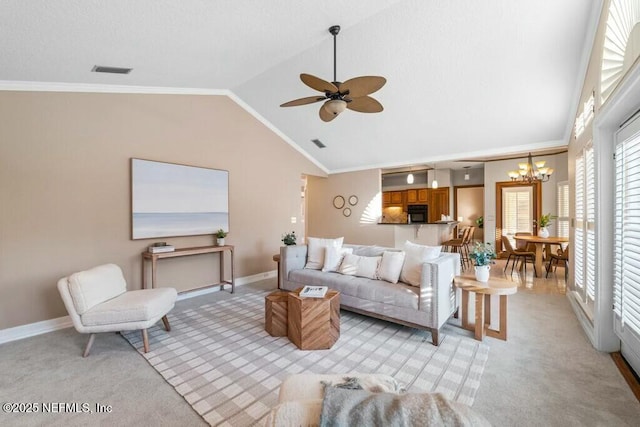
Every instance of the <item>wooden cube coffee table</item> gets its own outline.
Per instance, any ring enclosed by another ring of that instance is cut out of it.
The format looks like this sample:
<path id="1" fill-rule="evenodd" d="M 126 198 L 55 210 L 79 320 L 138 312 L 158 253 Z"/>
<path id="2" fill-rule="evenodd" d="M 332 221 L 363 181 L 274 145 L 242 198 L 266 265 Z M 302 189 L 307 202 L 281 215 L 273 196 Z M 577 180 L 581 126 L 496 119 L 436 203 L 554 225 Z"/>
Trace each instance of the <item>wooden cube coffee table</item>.
<path id="1" fill-rule="evenodd" d="M 271 336 L 287 336 L 288 299 L 289 293 L 284 291 L 275 291 L 265 297 L 265 329 Z"/>
<path id="2" fill-rule="evenodd" d="M 287 327 L 289 340 L 302 350 L 330 349 L 340 336 L 340 293 L 330 289 L 324 298 L 299 297 L 302 287 L 288 295 L 288 316 Z"/>

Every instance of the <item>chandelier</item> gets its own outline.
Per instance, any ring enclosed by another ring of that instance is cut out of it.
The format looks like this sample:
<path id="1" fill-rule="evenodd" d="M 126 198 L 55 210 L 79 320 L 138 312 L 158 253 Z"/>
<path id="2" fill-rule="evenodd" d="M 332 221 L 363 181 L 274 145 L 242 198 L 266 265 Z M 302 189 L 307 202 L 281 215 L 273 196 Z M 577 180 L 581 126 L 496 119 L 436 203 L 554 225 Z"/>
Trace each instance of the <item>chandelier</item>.
<path id="1" fill-rule="evenodd" d="M 548 181 L 554 170 L 551 168 L 545 167 L 546 161 L 539 161 L 533 162 L 531 153 L 529 153 L 527 162 L 518 164 L 520 170 L 513 170 L 507 173 L 512 181 L 520 181 L 529 183 L 537 181 L 545 182 Z"/>

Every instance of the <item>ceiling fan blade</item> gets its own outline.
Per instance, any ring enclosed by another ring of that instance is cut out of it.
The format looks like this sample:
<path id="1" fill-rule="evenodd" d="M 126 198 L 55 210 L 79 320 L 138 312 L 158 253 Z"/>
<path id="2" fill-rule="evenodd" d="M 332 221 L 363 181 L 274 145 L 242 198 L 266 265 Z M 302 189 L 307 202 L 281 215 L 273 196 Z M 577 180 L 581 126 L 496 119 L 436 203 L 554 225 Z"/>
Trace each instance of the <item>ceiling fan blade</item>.
<path id="1" fill-rule="evenodd" d="M 386 80 L 384 77 L 376 76 L 363 76 L 350 79 L 344 82 L 340 86 L 340 92 L 344 94 L 348 89 L 349 93 L 348 96 L 352 98 L 365 96 L 377 91 L 386 84 Z"/>
<path id="2" fill-rule="evenodd" d="M 329 92 L 333 93 L 338 92 L 338 88 L 334 84 L 309 74 L 304 74 L 304 73 L 300 75 L 301 81 L 311 88 L 321 92 Z"/>
<path id="3" fill-rule="evenodd" d="M 328 122 L 332 120 L 338 116 L 336 115 L 335 115 L 328 111 L 325 107 L 326 103 L 320 107 L 319 114 L 320 117 L 324 122 Z"/>
<path id="4" fill-rule="evenodd" d="M 313 96 L 311 97 L 307 97 L 294 100 L 281 104 L 280 107 L 288 107 L 304 105 L 313 103 L 321 101 L 327 99 L 324 97 L 317 96 Z"/>
<path id="5" fill-rule="evenodd" d="M 377 113 L 383 111 L 383 105 L 375 99 L 371 97 L 367 96 L 363 96 L 353 99 L 347 103 L 347 108 L 354 111 L 365 113 Z"/>

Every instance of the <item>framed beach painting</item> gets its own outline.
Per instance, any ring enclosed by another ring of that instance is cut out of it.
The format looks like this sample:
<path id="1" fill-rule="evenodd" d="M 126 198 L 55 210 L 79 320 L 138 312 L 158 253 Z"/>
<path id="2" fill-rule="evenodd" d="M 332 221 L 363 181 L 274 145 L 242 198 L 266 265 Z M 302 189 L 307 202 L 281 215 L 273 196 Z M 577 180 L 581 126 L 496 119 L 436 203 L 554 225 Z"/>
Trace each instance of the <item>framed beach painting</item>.
<path id="1" fill-rule="evenodd" d="M 218 229 L 229 230 L 229 171 L 132 158 L 131 163 L 132 235 L 132 239 L 145 239 L 163 237 L 213 234 Z"/>

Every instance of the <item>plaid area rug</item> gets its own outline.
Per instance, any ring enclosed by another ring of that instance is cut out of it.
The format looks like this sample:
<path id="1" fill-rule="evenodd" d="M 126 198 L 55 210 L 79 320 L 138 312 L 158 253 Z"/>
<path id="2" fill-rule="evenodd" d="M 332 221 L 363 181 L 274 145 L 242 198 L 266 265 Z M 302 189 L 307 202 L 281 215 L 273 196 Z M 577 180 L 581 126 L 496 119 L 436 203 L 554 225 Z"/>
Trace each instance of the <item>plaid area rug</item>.
<path id="1" fill-rule="evenodd" d="M 277 402 L 279 385 L 288 375 L 299 373 L 378 373 L 392 375 L 411 392 L 439 392 L 456 401 L 472 405 L 489 352 L 488 346 L 469 338 L 441 335 L 441 344 L 437 347 L 432 345 L 430 333 L 344 311 L 341 312 L 341 337 L 330 350 L 301 351 L 285 337 L 271 337 L 264 329 L 264 299 L 266 292 L 239 295 L 192 309 L 174 309 L 170 314 L 171 332 L 166 333 L 160 323 L 149 330 L 151 352 L 143 354 L 141 334 L 137 332 L 122 334 L 210 425 L 239 426 L 260 425 L 262 420 Z"/>

